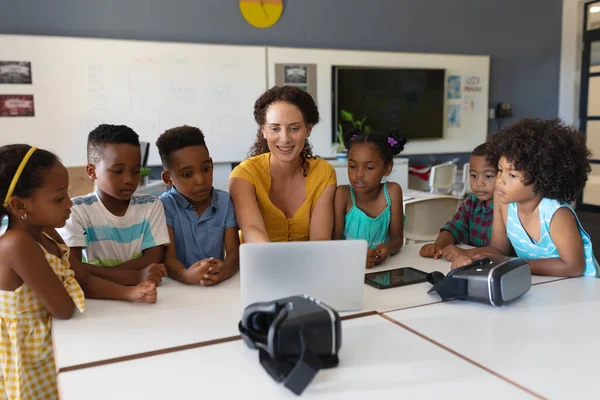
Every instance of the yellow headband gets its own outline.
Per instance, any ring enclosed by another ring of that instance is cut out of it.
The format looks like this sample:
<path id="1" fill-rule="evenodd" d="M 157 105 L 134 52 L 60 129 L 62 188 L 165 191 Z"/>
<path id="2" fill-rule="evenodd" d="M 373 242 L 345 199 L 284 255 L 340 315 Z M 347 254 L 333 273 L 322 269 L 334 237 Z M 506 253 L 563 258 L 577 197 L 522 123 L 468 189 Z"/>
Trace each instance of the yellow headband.
<path id="1" fill-rule="evenodd" d="M 14 176 L 9 187 L 3 204 L 4 208 L 8 206 L 8 202 L 11 197 L 21 175 L 27 163 L 31 157 L 33 153 L 37 150 L 37 147 L 32 146 L 26 154 L 20 164 Z"/>

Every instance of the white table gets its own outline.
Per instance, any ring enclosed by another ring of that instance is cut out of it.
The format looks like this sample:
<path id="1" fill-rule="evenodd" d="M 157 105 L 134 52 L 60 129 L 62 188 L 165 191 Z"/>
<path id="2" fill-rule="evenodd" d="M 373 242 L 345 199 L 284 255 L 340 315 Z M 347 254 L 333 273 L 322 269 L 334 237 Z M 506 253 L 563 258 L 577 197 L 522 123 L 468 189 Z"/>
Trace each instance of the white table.
<path id="1" fill-rule="evenodd" d="M 368 285 L 364 285 L 363 304 L 363 311 L 369 311 L 374 310 L 380 312 L 385 312 L 393 310 L 417 307 L 441 302 L 440 297 L 436 294 L 428 294 L 427 292 L 432 286 L 428 283 L 420 283 L 407 286 L 382 290 L 379 290 Z M 430 273 L 430 272 L 439 271 L 445 274 L 449 273 L 451 263 L 441 259 L 436 260 L 420 257 L 419 251 L 423 244 L 410 244 L 403 247 L 398 254 L 389 258 L 386 262 L 379 266 L 365 271 L 368 272 L 376 272 L 405 267 L 412 267 Z M 532 285 L 565 279 L 560 277 L 532 276 Z"/>
<path id="2" fill-rule="evenodd" d="M 403 188 L 403 201 L 406 205 L 407 202 L 412 202 L 434 197 L 449 197 L 456 198 L 458 203 L 458 197 L 449 195 L 433 193 L 422 191 L 414 190 L 406 188 L 407 189 Z"/>
<path id="3" fill-rule="evenodd" d="M 213 287 L 189 286 L 167 278 L 158 289 L 158 300 L 156 304 L 143 304 L 127 302 L 86 299 L 86 309 L 84 313 L 77 313 L 69 320 L 53 320 L 53 331 L 56 365 L 59 371 L 66 367 L 172 347 L 207 341 L 239 334 L 237 327 L 241 313 L 241 306 L 239 288 L 239 273 L 234 277 Z"/>
<path id="4" fill-rule="evenodd" d="M 509 305 L 499 308 L 495 308 L 481 304 L 455 301 L 417 309 L 397 311 L 385 314 L 406 326 L 519 384 L 545 397 L 554 399 L 595 398 L 600 394 L 598 355 L 600 351 L 600 319 L 597 314 L 600 309 L 600 280 L 592 278 L 574 278 L 536 286 L 520 299 Z"/>
<path id="5" fill-rule="evenodd" d="M 301 397 L 315 399 L 341 399 L 398 398 L 412 399 L 437 397 L 442 393 L 446 399 L 517 399 L 533 397 L 523 390 L 440 348 L 379 316 L 370 316 L 342 322 L 342 344 L 339 367 L 320 371 Z M 212 399 L 233 398 L 256 399 L 298 399 L 294 394 L 272 380 L 259 364 L 257 351 L 250 350 L 240 341 L 232 342 L 62 373 L 58 376 L 62 400 L 126 399 L 130 400 L 207 398 Z"/>
<path id="6" fill-rule="evenodd" d="M 77 313 L 69 320 L 54 320 L 53 330 L 56 364 L 59 370 L 98 361 L 239 335 L 237 327 L 242 311 L 240 296 L 239 273 L 232 278 L 213 287 L 189 286 L 167 278 L 158 289 L 158 302 L 153 305 L 114 301 L 86 299 L 86 312 Z M 345 316 L 372 311 L 382 312 L 440 302 L 439 296 L 426 293 L 430 285 L 423 283 L 404 287 L 380 290 L 364 284 L 363 305 L 361 311 L 340 313 Z M 411 266 L 429 272 L 437 270 L 448 273 L 450 264 L 443 260 L 424 259 L 418 255 L 419 245 L 408 245 L 381 266 L 365 271 L 374 272 L 407 266 Z"/>
<path id="7" fill-rule="evenodd" d="M 86 312 L 77 313 L 69 320 L 53 320 L 53 331 L 56 365 L 59 371 L 71 367 L 136 354 L 239 335 L 237 324 L 241 316 L 239 273 L 232 278 L 213 287 L 189 286 L 167 278 L 158 289 L 158 301 L 155 305 L 115 301 L 86 299 Z M 363 307 L 361 311 L 340 313 L 344 316 L 373 311 L 382 312 L 426 305 L 441 302 L 439 295 L 426 293 L 431 286 L 428 282 L 409 286 L 380 290 L 364 284 Z M 404 247 L 399 254 L 393 256 L 380 266 L 365 272 L 374 272 L 409 266 L 428 272 L 436 271 L 449 272 L 450 263 L 443 260 L 424 259 L 417 254 L 422 244 L 412 244 Z M 534 277 L 534 283 L 558 278 Z"/>

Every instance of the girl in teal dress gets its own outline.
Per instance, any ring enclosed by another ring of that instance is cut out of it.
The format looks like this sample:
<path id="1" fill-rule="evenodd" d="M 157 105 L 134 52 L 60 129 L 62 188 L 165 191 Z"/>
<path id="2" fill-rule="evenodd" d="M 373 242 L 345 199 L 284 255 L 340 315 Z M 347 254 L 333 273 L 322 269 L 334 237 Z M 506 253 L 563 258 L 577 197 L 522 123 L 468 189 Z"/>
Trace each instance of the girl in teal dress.
<path id="1" fill-rule="evenodd" d="M 403 212 L 402 189 L 397 182 L 382 182 L 383 178 L 391 173 L 393 166 L 393 157 L 402 151 L 406 142 L 406 137 L 399 130 L 392 130 L 386 135 L 382 134 L 361 132 L 357 130 L 351 130 L 344 135 L 345 145 L 348 150 L 348 173 L 350 184 L 337 187 L 335 197 L 335 213 L 334 240 L 347 239 L 362 239 L 368 242 L 369 249 L 367 254 L 366 267 L 370 268 L 383 262 L 390 256 L 399 252 L 403 243 Z"/>

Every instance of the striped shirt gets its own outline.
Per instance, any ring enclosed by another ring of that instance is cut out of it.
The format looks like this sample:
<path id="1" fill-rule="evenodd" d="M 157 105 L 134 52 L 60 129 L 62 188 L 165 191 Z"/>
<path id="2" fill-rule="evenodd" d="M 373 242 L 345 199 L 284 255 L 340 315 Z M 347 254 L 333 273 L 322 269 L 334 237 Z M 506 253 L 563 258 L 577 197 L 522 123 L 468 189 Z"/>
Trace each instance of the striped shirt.
<path id="1" fill-rule="evenodd" d="M 93 265 L 105 267 L 113 267 L 141 256 L 144 250 L 154 247 L 169 244 L 169 237 L 162 204 L 155 196 L 134 194 L 131 199 L 129 206 L 124 216 L 116 216 L 109 212 L 95 193 L 74 198 L 70 217 L 64 228 L 58 230 L 68 247 L 83 247 L 83 261 Z"/>

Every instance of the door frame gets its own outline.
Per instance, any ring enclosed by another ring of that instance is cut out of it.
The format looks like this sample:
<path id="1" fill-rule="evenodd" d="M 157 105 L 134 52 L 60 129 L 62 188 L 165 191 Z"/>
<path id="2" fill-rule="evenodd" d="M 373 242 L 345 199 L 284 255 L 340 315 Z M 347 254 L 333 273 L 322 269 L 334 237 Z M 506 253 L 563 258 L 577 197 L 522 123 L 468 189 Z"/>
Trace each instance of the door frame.
<path id="1" fill-rule="evenodd" d="M 593 42 L 600 42 L 600 29 L 591 30 L 587 31 L 588 7 L 591 4 L 597 3 L 600 7 L 600 1 L 597 0 L 584 3 L 583 43 L 583 47 L 581 67 L 579 114 L 579 129 L 587 138 L 587 121 L 600 121 L 600 116 L 588 117 L 587 113 L 588 105 L 589 79 L 593 77 L 600 76 L 600 72 L 590 73 L 591 47 Z M 583 203 L 583 189 L 576 201 L 576 210 L 600 213 L 600 206 Z M 590 164 L 600 165 L 600 154 L 598 159 L 590 159 Z"/>

